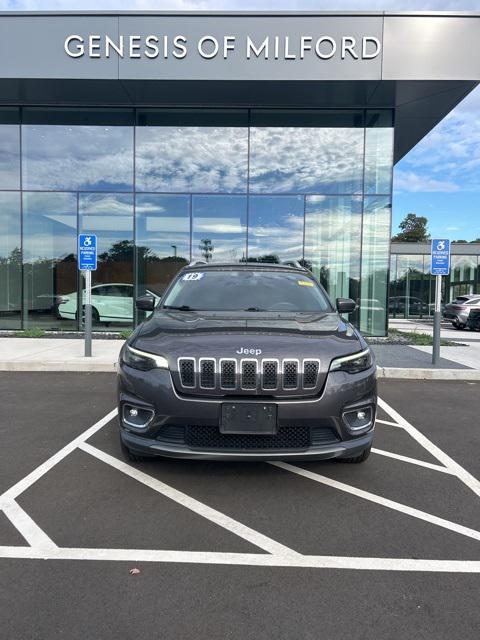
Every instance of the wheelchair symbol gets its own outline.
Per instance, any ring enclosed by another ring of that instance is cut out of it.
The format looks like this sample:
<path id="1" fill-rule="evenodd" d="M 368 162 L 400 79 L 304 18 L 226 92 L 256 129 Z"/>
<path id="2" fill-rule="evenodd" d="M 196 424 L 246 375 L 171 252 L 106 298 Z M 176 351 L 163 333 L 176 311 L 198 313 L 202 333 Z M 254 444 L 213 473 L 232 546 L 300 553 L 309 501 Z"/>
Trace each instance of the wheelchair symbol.
<path id="1" fill-rule="evenodd" d="M 446 241 L 442 240 L 437 243 L 437 251 L 441 251 L 445 250 L 445 242 Z"/>
<path id="2" fill-rule="evenodd" d="M 85 247 L 93 245 L 92 244 L 92 240 L 90 236 L 86 236 L 84 239 L 84 243 L 83 243 Z"/>

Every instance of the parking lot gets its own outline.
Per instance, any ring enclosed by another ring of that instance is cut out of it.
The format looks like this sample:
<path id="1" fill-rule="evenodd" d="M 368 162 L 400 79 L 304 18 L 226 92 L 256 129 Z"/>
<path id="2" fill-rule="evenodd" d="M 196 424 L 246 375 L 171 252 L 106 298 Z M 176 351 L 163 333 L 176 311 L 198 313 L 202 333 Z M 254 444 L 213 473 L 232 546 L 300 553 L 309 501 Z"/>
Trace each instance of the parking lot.
<path id="1" fill-rule="evenodd" d="M 127 464 L 120 451 L 115 418 L 115 375 L 96 373 L 1 373 L 0 470 L 0 603 L 2 640 L 77 638 L 267 639 L 370 638 L 479 638 L 480 630 L 479 592 L 480 588 L 480 429 L 480 383 L 382 380 L 379 389 L 381 402 L 372 457 L 363 465 L 352 465 L 335 462 L 281 463 L 231 463 L 161 460 Z"/>

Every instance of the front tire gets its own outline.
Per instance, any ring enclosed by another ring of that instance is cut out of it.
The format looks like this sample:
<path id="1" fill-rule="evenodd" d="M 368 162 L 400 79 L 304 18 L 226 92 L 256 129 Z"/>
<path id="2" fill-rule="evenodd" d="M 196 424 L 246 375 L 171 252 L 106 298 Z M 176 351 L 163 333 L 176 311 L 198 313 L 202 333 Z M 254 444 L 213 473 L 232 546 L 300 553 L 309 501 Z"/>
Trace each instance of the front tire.
<path id="1" fill-rule="evenodd" d="M 357 456 L 345 458 L 338 458 L 339 461 L 345 463 L 350 463 L 357 464 L 362 463 L 366 461 L 370 455 L 371 451 L 371 445 L 370 445 L 362 451 L 362 453 Z"/>
<path id="2" fill-rule="evenodd" d="M 467 327 L 466 326 L 463 322 L 462 324 L 458 318 L 452 322 L 452 326 L 457 330 L 463 330 Z"/>

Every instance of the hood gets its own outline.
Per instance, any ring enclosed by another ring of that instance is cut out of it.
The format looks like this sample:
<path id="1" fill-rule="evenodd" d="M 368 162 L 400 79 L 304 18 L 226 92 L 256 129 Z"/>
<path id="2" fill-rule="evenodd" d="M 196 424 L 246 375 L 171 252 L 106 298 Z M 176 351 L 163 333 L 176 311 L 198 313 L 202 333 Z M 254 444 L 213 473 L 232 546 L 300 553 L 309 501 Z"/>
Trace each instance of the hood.
<path id="1" fill-rule="evenodd" d="M 159 310 L 141 325 L 129 341 L 132 345 L 139 349 L 173 358 L 185 356 L 248 357 L 242 350 L 254 349 L 256 357 L 319 357 L 327 358 L 350 354 L 365 348 L 365 343 L 352 325 L 343 321 L 337 313 L 320 313 L 283 314 L 267 312 L 237 312 L 228 314 L 216 312 L 190 312 L 170 310 Z"/>

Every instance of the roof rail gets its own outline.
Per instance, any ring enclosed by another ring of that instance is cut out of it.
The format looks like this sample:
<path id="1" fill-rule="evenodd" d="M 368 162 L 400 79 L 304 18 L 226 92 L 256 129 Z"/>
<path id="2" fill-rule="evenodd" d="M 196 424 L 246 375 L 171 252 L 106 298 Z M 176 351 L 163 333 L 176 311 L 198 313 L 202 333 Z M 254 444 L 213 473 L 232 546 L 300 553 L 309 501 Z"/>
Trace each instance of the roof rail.
<path id="1" fill-rule="evenodd" d="M 190 267 L 198 265 L 202 265 L 209 264 L 205 261 L 201 260 L 193 260 L 187 265 L 185 266 Z"/>
<path id="2" fill-rule="evenodd" d="M 281 262 L 282 265 L 290 266 L 306 271 L 307 269 L 297 260 L 286 260 Z"/>

